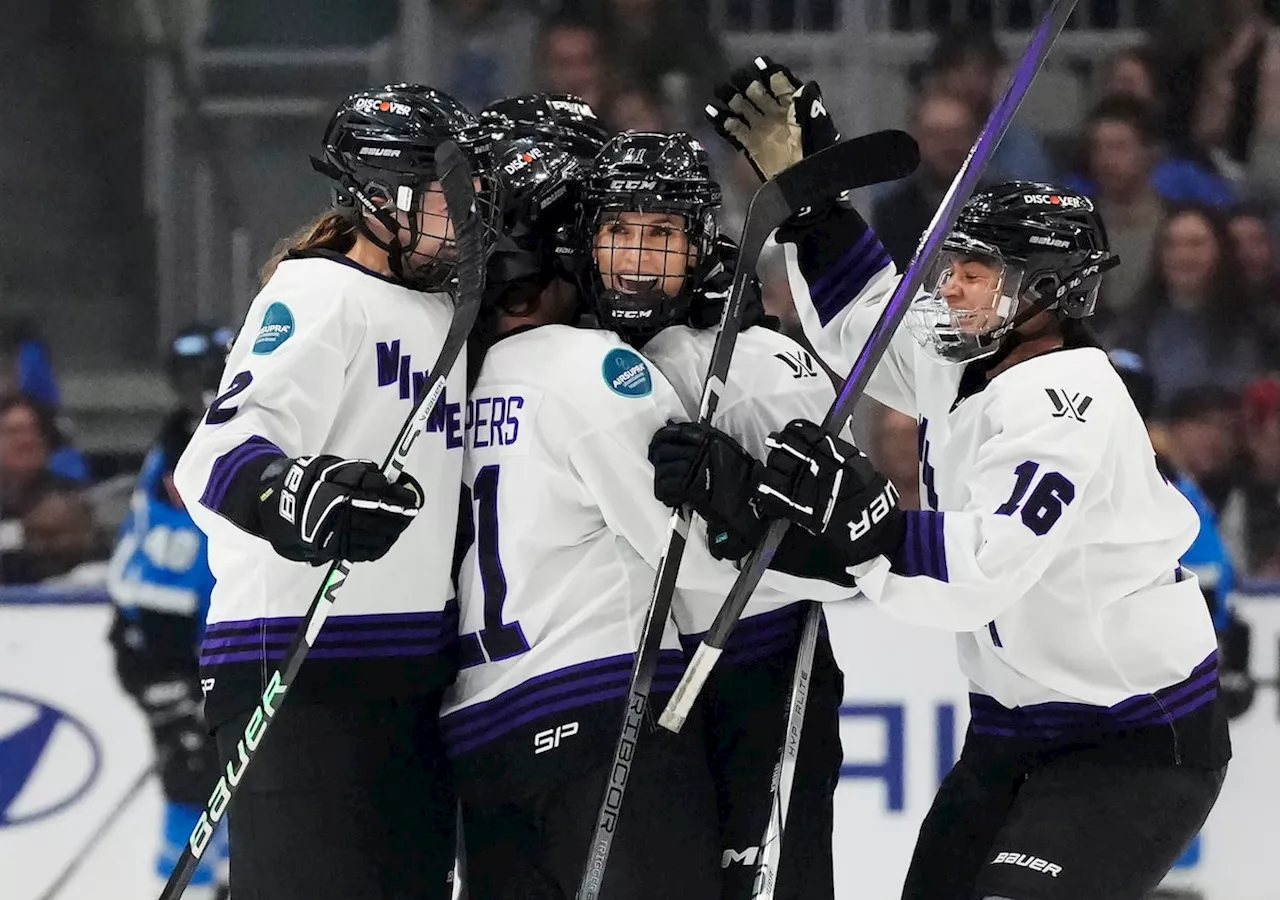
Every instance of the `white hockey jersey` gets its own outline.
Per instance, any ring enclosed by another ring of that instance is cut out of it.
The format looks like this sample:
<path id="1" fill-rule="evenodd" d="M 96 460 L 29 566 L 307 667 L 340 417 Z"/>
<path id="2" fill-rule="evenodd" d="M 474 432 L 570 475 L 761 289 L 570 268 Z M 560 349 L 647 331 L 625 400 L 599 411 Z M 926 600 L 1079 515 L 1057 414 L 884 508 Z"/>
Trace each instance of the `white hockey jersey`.
<path id="1" fill-rule="evenodd" d="M 201 658 L 203 676 L 216 684 L 208 702 L 216 707 L 217 689 L 225 679 L 248 691 L 261 677 L 263 660 L 279 660 L 328 569 L 281 558 L 266 540 L 246 532 L 219 513 L 238 467 L 267 455 L 327 454 L 382 463 L 425 383 L 426 370 L 434 363 L 452 319 L 452 302 L 446 295 L 415 292 L 333 255 L 285 260 L 254 301 L 229 357 L 218 395 L 178 464 L 175 481 L 195 522 L 209 536 L 209 563 L 216 579 Z M 376 693 L 379 679 L 412 683 L 428 678 L 425 660 L 452 646 L 457 634 L 451 567 L 462 465 L 466 359 L 458 359 L 425 436 L 417 441 L 407 470 L 423 485 L 425 506 L 385 557 L 374 563 L 353 566 L 334 611 L 310 652 L 304 678 Z M 327 662 L 343 670 L 324 677 Z M 358 673 L 346 672 L 354 663 L 366 663 Z"/>
<path id="2" fill-rule="evenodd" d="M 863 592 L 888 613 L 909 622 L 956 631 L 961 668 L 973 684 L 972 729 L 975 735 L 1051 740 L 1081 729 L 1113 732 L 1172 722 L 1206 708 L 1216 696 L 1216 641 L 1207 608 L 1194 576 L 1180 569 L 1177 561 L 1198 532 L 1197 516 L 1187 501 L 1160 476 L 1144 424 L 1103 351 L 1091 348 L 1061 350 L 1020 363 L 992 378 L 962 378 L 966 367 L 937 363 L 901 328 L 870 381 L 868 394 L 920 421 L 921 496 L 929 509 L 909 512 L 903 557 L 892 564 L 882 556 L 852 570 Z M 791 288 L 807 335 L 836 371 L 848 372 L 899 278 L 869 229 L 827 273 L 800 270 L 807 249 L 786 243 Z"/>
<path id="3" fill-rule="evenodd" d="M 664 378 L 613 333 L 550 325 L 511 333 L 489 349 L 467 405 L 465 483 L 472 500 L 475 540 L 462 559 L 458 579 L 461 608 L 461 671 L 442 708 L 441 732 L 452 756 L 468 754 L 520 728 L 588 707 L 624 699 L 672 512 L 653 497 L 653 469 L 646 456 L 652 435 L 669 421 L 687 419 L 682 402 Z M 702 604 L 714 614 L 738 574 L 729 563 L 713 560 L 702 541 L 688 541 L 672 606 L 685 618 L 691 605 Z M 676 628 L 668 624 L 653 693 L 670 693 L 684 669 Z M 614 740 L 621 707 L 607 717 L 608 741 Z"/>
<path id="4" fill-rule="evenodd" d="M 757 460 L 767 457 L 766 438 L 795 418 L 822 421 L 836 396 L 825 370 L 807 349 L 783 334 L 764 327 L 751 327 L 739 333 L 729 371 L 713 425 L 738 440 Z M 806 599 L 843 599 L 856 593 L 853 589 L 834 590 L 830 585 L 771 572 L 768 580 L 755 591 L 726 646 L 720 665 L 745 664 L 777 650 L 777 638 L 785 629 L 784 623 L 794 627 L 793 637 L 798 637 L 801 608 L 796 605 Z M 705 377 L 719 329 L 697 329 L 682 325 L 667 327 L 646 343 L 641 352 L 660 370 L 678 394 L 689 420 L 698 417 Z M 695 647 L 712 623 L 717 609 L 700 604 L 676 609 L 677 621 L 686 649 Z M 705 523 L 700 521 L 690 539 L 705 540 Z"/>

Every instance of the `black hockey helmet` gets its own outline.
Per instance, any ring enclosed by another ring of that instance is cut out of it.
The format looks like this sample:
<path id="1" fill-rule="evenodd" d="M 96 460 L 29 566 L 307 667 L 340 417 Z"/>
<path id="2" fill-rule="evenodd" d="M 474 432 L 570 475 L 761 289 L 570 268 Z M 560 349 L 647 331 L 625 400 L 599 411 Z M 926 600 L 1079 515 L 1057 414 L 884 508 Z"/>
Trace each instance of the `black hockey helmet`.
<path id="1" fill-rule="evenodd" d="M 609 131 L 599 119 L 586 101 L 572 94 L 539 92 L 506 98 L 493 102 L 482 110 L 479 117 L 482 124 L 498 139 L 530 138 L 552 142 L 578 156 L 589 159 L 598 153 L 609 137 Z"/>
<path id="2" fill-rule="evenodd" d="M 718 232 L 715 212 L 721 204 L 721 188 L 712 176 L 704 147 L 688 133 L 626 132 L 611 139 L 598 154 L 584 186 L 581 244 L 592 249 L 592 260 L 583 283 L 602 326 L 617 331 L 630 340 L 643 340 L 668 326 L 687 321 L 692 301 L 712 267 L 721 263 L 714 251 Z M 640 216 L 652 221 L 636 222 Z"/>
<path id="3" fill-rule="evenodd" d="M 975 195 L 964 207 L 924 283 L 926 292 L 909 307 L 907 326 L 926 349 L 945 361 L 963 362 L 992 354 L 1001 346 L 1002 339 L 1043 310 L 1054 310 L 1060 318 L 1083 319 L 1094 313 L 1102 273 L 1120 262 L 1110 251 L 1106 231 L 1092 201 L 1082 194 L 1043 183 L 1013 181 Z M 975 309 L 952 307 L 944 295 L 950 290 L 961 291 L 961 279 L 983 281 L 982 290 L 989 290 L 990 304 Z"/>
<path id="4" fill-rule="evenodd" d="M 313 168 L 335 181 L 333 206 L 356 217 L 365 236 L 388 252 L 391 269 L 400 281 L 419 290 L 442 290 L 449 284 L 453 273 L 451 238 L 434 258 L 413 260 L 409 259 L 422 236 L 430 235 L 446 240 L 447 219 L 437 212 L 427 217 L 440 221 L 424 226 L 419 220 L 430 185 L 438 179 L 434 157 L 436 149 L 446 141 L 455 141 L 477 163 L 484 161 L 486 135 L 475 116 L 448 94 L 423 85 L 395 84 L 351 95 L 342 102 L 327 125 L 323 140 L 323 159 L 312 158 Z M 391 235 L 390 241 L 379 238 L 368 227 L 368 218 L 375 218 Z M 489 211 L 491 199 L 482 188 L 482 215 Z M 407 214 L 407 223 L 396 221 L 395 211 Z M 442 209 L 442 199 L 434 208 Z"/>
<path id="5" fill-rule="evenodd" d="M 500 141 L 493 146 L 491 167 L 501 211 L 502 235 L 489 262 L 487 283 L 496 289 L 514 282 L 533 279 L 544 285 L 557 274 L 571 279 L 577 268 L 568 260 L 575 252 L 572 229 L 576 221 L 580 182 L 586 164 L 562 145 L 529 138 Z"/>
<path id="6" fill-rule="evenodd" d="M 235 338 L 235 331 L 228 327 L 196 322 L 180 330 L 171 341 L 165 364 L 165 370 L 172 388 L 186 406 L 200 410 L 208 406 L 216 395 L 227 357 Z"/>

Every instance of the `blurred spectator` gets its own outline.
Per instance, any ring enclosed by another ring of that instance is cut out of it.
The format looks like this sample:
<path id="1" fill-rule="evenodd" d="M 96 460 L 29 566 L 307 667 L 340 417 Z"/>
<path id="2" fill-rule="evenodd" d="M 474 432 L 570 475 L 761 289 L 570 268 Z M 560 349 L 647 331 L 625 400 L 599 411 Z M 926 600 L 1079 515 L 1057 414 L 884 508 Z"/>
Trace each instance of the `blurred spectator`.
<path id="1" fill-rule="evenodd" d="M 1148 105 L 1163 130 L 1166 99 L 1159 82 L 1159 59 L 1155 51 L 1148 45 L 1134 45 L 1121 50 L 1112 56 L 1103 67 L 1100 78 L 1101 86 L 1098 97 L 1129 97 Z"/>
<path id="2" fill-rule="evenodd" d="M 1223 0 L 1214 4 L 1197 0 L 1177 0 L 1168 6 L 1168 26 L 1162 40 L 1170 56 L 1164 80 L 1170 91 L 1170 126 L 1178 138 L 1203 149 L 1222 173 L 1234 179 L 1242 175 L 1256 147 L 1280 135 L 1280 49 L 1264 12 L 1262 0 Z"/>
<path id="3" fill-rule="evenodd" d="M 1007 60 L 992 31 L 982 27 L 961 26 L 939 33 L 926 65 L 926 84 L 963 98 L 972 108 L 980 128 L 992 109 L 1004 84 L 1004 70 Z M 1008 128 L 990 161 L 991 180 L 1019 179 L 1044 182 L 1056 181 L 1056 173 L 1040 138 L 1015 119 Z"/>
<path id="4" fill-rule="evenodd" d="M 904 269 L 914 254 L 921 235 L 932 219 L 943 197 L 966 158 L 980 130 L 981 124 L 971 105 L 958 95 L 940 90 L 928 90 L 919 99 L 912 112 L 911 131 L 918 142 L 921 159 L 918 169 L 908 178 L 896 184 L 873 203 L 871 214 L 872 222 L 885 247 L 900 269 Z"/>
<path id="5" fill-rule="evenodd" d="M 1160 448 L 1177 470 L 1194 480 L 1215 510 L 1221 512 L 1234 486 L 1235 464 L 1238 448 L 1238 395 L 1232 391 L 1216 386 L 1197 386 L 1179 390 L 1167 405 L 1162 417 L 1168 439 Z"/>
<path id="6" fill-rule="evenodd" d="M 0 566 L 4 581 L 12 583 L 33 583 L 67 574 L 83 563 L 105 557 L 105 550 L 89 505 L 77 491 L 60 487 L 46 491 L 22 517 L 23 545 L 21 550 L 6 556 Z"/>
<path id="7" fill-rule="evenodd" d="M 1259 338 L 1265 369 L 1280 370 L 1280 271 L 1277 267 L 1268 211 L 1263 205 L 1247 204 L 1235 208 L 1229 213 L 1228 226 L 1246 292 L 1243 300 L 1247 305 Z"/>
<path id="8" fill-rule="evenodd" d="M 609 107 L 603 117 L 613 129 L 620 132 L 628 131 L 664 132 L 673 130 L 663 100 L 659 95 L 642 84 L 625 84 L 613 94 Z"/>
<path id="9" fill-rule="evenodd" d="M 900 505 L 905 509 L 921 509 L 919 483 L 919 455 L 918 448 L 920 431 L 916 419 L 886 406 L 878 408 L 874 432 L 873 457 L 877 469 L 893 483 L 900 495 Z"/>
<path id="10" fill-rule="evenodd" d="M 608 0 L 591 5 L 602 10 L 601 31 L 605 36 L 607 56 L 619 90 L 633 81 L 656 86 L 663 102 L 676 111 L 700 109 L 715 85 L 725 78 L 729 70 L 718 38 L 708 27 L 704 7 L 681 0 Z M 686 127 L 689 123 L 679 122 L 676 127 Z"/>
<path id="11" fill-rule="evenodd" d="M 583 99 L 595 110 L 607 109 L 611 83 L 603 58 L 603 38 L 596 28 L 579 19 L 563 17 L 548 20 L 543 26 L 538 41 L 538 67 L 544 82 L 542 86 L 545 90 L 575 94 Z"/>
<path id="12" fill-rule="evenodd" d="M 1280 381 L 1274 376 L 1266 376 L 1250 384 L 1243 394 L 1241 424 L 1243 452 L 1236 486 L 1223 506 L 1222 517 L 1224 536 L 1235 557 L 1244 561 L 1246 570 L 1253 577 L 1280 578 Z"/>
<path id="13" fill-rule="evenodd" d="M 58 436 L 49 464 L 54 473 L 79 482 L 86 482 L 89 478 L 88 464 L 84 457 L 65 437 L 70 425 L 56 416 L 60 394 L 53 367 L 45 344 L 28 322 L 14 318 L 0 319 L 0 397 L 16 394 L 22 394 L 35 400 L 47 408 L 54 416 Z"/>
<path id="14" fill-rule="evenodd" d="M 32 514 L 38 527 L 44 528 L 50 520 L 57 524 L 65 519 L 66 504 L 54 503 L 50 509 L 39 510 L 47 495 L 76 490 L 76 483 L 54 473 L 49 468 L 50 453 L 59 439 L 52 412 L 43 404 L 21 395 L 9 395 L 0 400 L 0 554 L 0 583 L 14 580 L 39 567 L 28 559 L 29 551 L 26 529 Z"/>
<path id="15" fill-rule="evenodd" d="M 1140 292 L 1138 301 L 1113 330 L 1122 344 L 1145 357 L 1158 386 L 1160 397 L 1166 399 L 1193 385 L 1213 385 L 1240 390 L 1260 369 L 1259 341 L 1250 324 L 1239 271 L 1225 223 L 1219 212 L 1207 207 L 1185 206 L 1173 210 L 1160 229 L 1151 276 Z"/>
<path id="16" fill-rule="evenodd" d="M 533 47 L 528 37 L 537 29 L 537 19 L 520 4 L 491 0 L 436 0 L 431 25 L 431 47 L 430 62 L 433 72 L 430 82 L 451 94 L 469 108 L 478 109 L 499 97 L 522 94 L 533 89 Z"/>

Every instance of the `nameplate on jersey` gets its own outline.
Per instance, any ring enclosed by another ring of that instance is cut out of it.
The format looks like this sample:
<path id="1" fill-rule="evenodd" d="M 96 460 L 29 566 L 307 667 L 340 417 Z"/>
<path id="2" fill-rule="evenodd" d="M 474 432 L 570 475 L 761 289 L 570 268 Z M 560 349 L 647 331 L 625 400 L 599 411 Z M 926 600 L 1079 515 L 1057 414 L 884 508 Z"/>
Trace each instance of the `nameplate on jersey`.
<path id="1" fill-rule="evenodd" d="M 401 341 L 397 339 L 389 342 L 378 341 L 376 345 L 378 387 L 395 389 L 401 399 L 417 404 L 426 393 L 429 370 L 414 370 L 412 354 L 401 351 Z M 446 389 L 441 394 L 434 407 L 425 429 L 425 433 L 443 433 L 446 449 L 460 449 L 463 445 L 463 407 L 461 402 L 452 401 Z"/>
<path id="2" fill-rule="evenodd" d="M 466 404 L 465 425 L 466 451 L 484 454 L 491 453 L 500 456 L 527 456 L 534 439 L 534 422 L 541 399 L 541 392 L 522 385 L 498 385 L 475 389 Z"/>

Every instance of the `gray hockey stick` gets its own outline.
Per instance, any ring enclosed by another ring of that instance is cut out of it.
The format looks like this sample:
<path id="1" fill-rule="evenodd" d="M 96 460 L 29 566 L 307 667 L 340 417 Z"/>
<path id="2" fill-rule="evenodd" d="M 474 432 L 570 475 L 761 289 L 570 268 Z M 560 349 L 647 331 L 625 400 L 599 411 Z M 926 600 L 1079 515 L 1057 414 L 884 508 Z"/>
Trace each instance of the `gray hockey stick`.
<path id="1" fill-rule="evenodd" d="M 772 900 L 779 870 L 790 798 L 804 723 L 817 640 L 821 622 L 821 607 L 816 601 L 807 601 L 805 619 L 793 674 L 786 727 L 771 788 L 771 804 L 770 819 L 760 845 L 760 856 L 751 900 Z"/>
<path id="2" fill-rule="evenodd" d="M 125 810 L 142 792 L 143 788 L 159 770 L 163 760 L 158 759 L 152 762 L 134 779 L 118 801 L 107 814 L 101 823 L 85 841 L 80 849 L 55 880 L 36 900 L 52 900 L 57 896 L 96 848 L 102 837 L 108 832 Z"/>
<path id="3" fill-rule="evenodd" d="M 746 287 L 767 240 L 774 230 L 802 209 L 831 199 L 844 190 L 902 177 L 914 170 L 920 158 L 914 140 L 901 131 L 884 131 L 838 143 L 793 166 L 761 185 L 752 199 L 745 224 L 729 300 L 725 306 L 701 400 L 700 422 L 709 422 L 714 415 L 725 381 L 745 310 Z M 623 720 L 577 899 L 597 900 L 601 886 L 638 739 L 644 722 L 650 693 L 688 531 L 688 518 L 677 510 L 670 519 L 667 544 L 660 561 L 631 676 Z"/>
<path id="4" fill-rule="evenodd" d="M 987 164 L 1075 6 L 1077 0 L 1055 0 L 1043 18 L 999 102 L 991 112 L 982 131 L 920 241 L 916 253 L 855 362 L 851 372 L 821 427 L 826 435 L 837 436 L 847 424 L 870 377 L 922 283 L 926 268 L 930 265 L 982 175 Z M 659 720 L 661 726 L 677 733 L 691 711 L 742 612 L 781 543 L 790 523 L 785 520 L 772 521 L 760 545 L 748 556 L 733 587 Z"/>
<path id="5" fill-rule="evenodd" d="M 438 146 L 434 159 L 455 231 L 458 256 L 454 315 L 438 357 L 428 376 L 424 391 L 402 427 L 381 468 L 391 481 L 404 472 L 413 445 L 424 431 L 455 362 L 465 346 L 480 309 L 483 294 L 487 249 L 470 168 L 461 150 L 451 141 Z M 237 748 L 239 760 L 228 763 L 160 896 L 160 900 L 178 900 L 187 887 L 217 825 L 223 816 L 311 647 L 332 610 L 349 573 L 352 563 L 343 560 L 333 563 L 284 656 L 283 664 L 272 673 L 258 705 L 254 708 Z"/>

